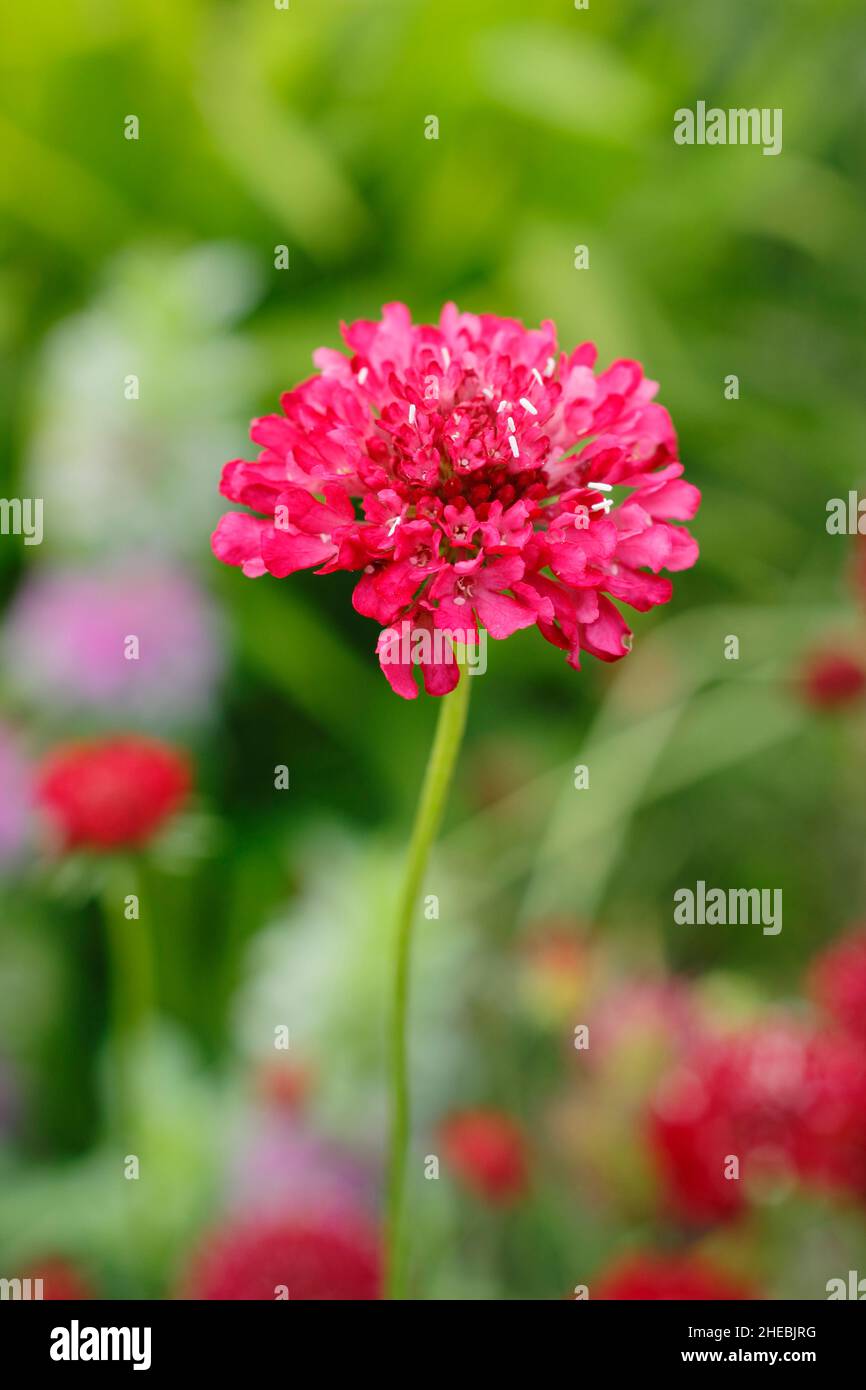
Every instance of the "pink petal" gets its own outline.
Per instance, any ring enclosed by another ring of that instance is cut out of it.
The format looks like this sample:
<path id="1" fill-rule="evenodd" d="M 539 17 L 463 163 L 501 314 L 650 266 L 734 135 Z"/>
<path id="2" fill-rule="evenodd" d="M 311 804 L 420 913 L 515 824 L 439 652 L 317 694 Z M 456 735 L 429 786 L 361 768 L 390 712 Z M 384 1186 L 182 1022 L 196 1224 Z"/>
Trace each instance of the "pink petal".
<path id="1" fill-rule="evenodd" d="M 478 591 L 472 600 L 480 620 L 493 638 L 499 640 L 506 638 L 516 631 L 534 625 L 537 615 L 536 610 L 506 595 L 485 588 Z"/>
<path id="2" fill-rule="evenodd" d="M 240 566 L 248 577 L 259 577 L 265 573 L 265 566 L 262 560 L 261 545 L 263 532 L 268 523 L 262 519 L 243 513 L 226 513 L 220 520 L 211 538 L 212 549 L 217 558 L 229 565 Z"/>
<path id="3" fill-rule="evenodd" d="M 671 573 L 693 567 L 699 557 L 699 547 L 697 542 L 686 528 L 678 526 L 671 526 L 667 528 L 672 547 L 670 556 L 665 566 Z"/>
<path id="4" fill-rule="evenodd" d="M 626 655 L 629 648 L 630 630 L 622 616 L 613 604 L 605 598 L 601 596 L 599 618 L 593 623 L 581 628 L 581 646 L 591 654 L 605 661 L 615 661 Z"/>
<path id="5" fill-rule="evenodd" d="M 666 520 L 691 520 L 700 506 L 701 494 L 698 488 L 683 480 L 674 480 L 655 489 L 641 490 L 637 495 L 641 505 L 654 518 Z"/>
<path id="6" fill-rule="evenodd" d="M 291 534 L 271 526 L 264 534 L 262 540 L 262 557 L 269 573 L 281 579 L 300 570 L 318 565 L 333 555 L 337 549 L 332 541 L 323 541 L 317 537 L 301 534 Z"/>

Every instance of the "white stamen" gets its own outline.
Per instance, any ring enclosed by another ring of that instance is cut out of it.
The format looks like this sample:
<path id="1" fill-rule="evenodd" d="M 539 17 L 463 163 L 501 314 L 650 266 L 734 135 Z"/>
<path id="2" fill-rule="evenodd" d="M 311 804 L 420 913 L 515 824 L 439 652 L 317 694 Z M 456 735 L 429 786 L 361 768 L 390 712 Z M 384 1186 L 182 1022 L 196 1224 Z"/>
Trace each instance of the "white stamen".
<path id="1" fill-rule="evenodd" d="M 518 443 L 514 435 L 508 435 L 508 441 L 515 459 L 520 457 L 520 456 Z"/>
<path id="2" fill-rule="evenodd" d="M 600 482 L 592 482 L 585 485 L 588 490 L 608 491 L 612 491 L 612 485 Z"/>
<path id="3" fill-rule="evenodd" d="M 362 386 L 364 385 L 368 376 L 368 369 L 365 365 L 359 371 L 357 375 L 358 384 Z"/>
<path id="4" fill-rule="evenodd" d="M 507 400 L 502 400 L 497 408 L 497 413 L 500 413 L 504 410 L 509 408 L 510 404 Z"/>
<path id="5" fill-rule="evenodd" d="M 509 416 L 507 420 L 507 428 L 510 432 L 514 432 L 516 427 L 514 422 L 513 417 Z"/>
<path id="6" fill-rule="evenodd" d="M 612 508 L 613 504 L 612 499 L 606 498 L 596 504 L 594 504 L 590 507 L 590 511 L 597 511 L 602 510 L 606 513 Z"/>
<path id="7" fill-rule="evenodd" d="M 555 369 L 555 358 L 552 356 L 548 358 L 545 370 L 545 376 L 551 376 Z"/>
<path id="8" fill-rule="evenodd" d="M 390 522 L 388 528 L 388 536 L 391 537 L 399 524 L 401 524 L 401 517 L 396 515 Z"/>
<path id="9" fill-rule="evenodd" d="M 410 425 L 414 425 L 416 417 L 416 407 L 413 402 L 409 407 L 409 421 Z"/>
<path id="10" fill-rule="evenodd" d="M 532 367 L 532 374 L 535 378 L 537 380 L 538 384 L 543 386 L 544 382 L 540 372 L 536 367 Z"/>
<path id="11" fill-rule="evenodd" d="M 451 360 L 449 350 L 443 344 L 442 351 L 442 355 L 446 370 L 450 365 Z"/>
<path id="12" fill-rule="evenodd" d="M 519 404 L 527 411 L 533 415 L 539 414 L 536 408 L 525 396 L 519 399 Z"/>
<path id="13" fill-rule="evenodd" d="M 489 387 L 483 387 L 482 390 L 482 394 L 488 399 L 492 400 L 494 393 L 493 388 Z"/>

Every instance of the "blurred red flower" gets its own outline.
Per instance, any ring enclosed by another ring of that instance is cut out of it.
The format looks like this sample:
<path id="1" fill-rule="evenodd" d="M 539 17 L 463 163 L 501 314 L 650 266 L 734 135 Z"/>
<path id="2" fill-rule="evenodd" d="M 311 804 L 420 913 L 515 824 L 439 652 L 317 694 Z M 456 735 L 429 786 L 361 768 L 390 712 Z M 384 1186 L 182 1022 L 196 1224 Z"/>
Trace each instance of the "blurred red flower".
<path id="1" fill-rule="evenodd" d="M 529 936 L 517 943 L 518 957 L 517 986 L 522 1004 L 530 1015 L 543 1026 L 559 1026 L 574 1017 L 587 990 L 594 967 L 594 958 L 585 937 L 581 935 L 579 925 L 568 921 L 560 923 L 553 919 L 535 927 Z"/>
<path id="2" fill-rule="evenodd" d="M 61 746 L 48 755 L 37 772 L 37 800 L 59 834 L 65 850 L 84 848 L 101 851 L 139 845 L 148 840 L 181 805 L 190 787 L 190 772 L 186 755 L 161 742 L 132 734 Z"/>
<path id="3" fill-rule="evenodd" d="M 95 1295 L 88 1283 L 71 1264 L 61 1257 L 53 1257 L 43 1260 L 37 1265 L 30 1269 L 24 1277 L 33 1280 L 42 1279 L 42 1299 L 46 1301 L 77 1301 L 94 1299 Z"/>
<path id="4" fill-rule="evenodd" d="M 799 678 L 799 683 L 803 698 L 809 705 L 822 710 L 837 708 L 858 700 L 866 687 L 866 672 L 862 663 L 842 649 L 828 650 L 810 652 L 803 663 Z"/>
<path id="5" fill-rule="evenodd" d="M 275 1109 L 293 1111 L 302 1108 L 315 1084 L 315 1075 L 311 1064 L 265 1061 L 257 1067 L 254 1080 L 257 1093 L 264 1102 Z"/>
<path id="6" fill-rule="evenodd" d="M 798 1178 L 866 1196 L 866 1053 L 843 1036 L 823 1034 L 783 1021 L 775 1021 L 739 1035 L 707 1043 L 670 1073 L 657 1092 L 651 1111 L 649 1133 L 669 1203 L 682 1218 L 700 1223 L 735 1217 L 744 1209 L 759 1184 L 777 1186 Z M 739 1177 L 725 1176 L 732 1158 L 737 1158 Z"/>
<path id="7" fill-rule="evenodd" d="M 380 1248 L 375 1233 L 365 1223 L 344 1217 L 311 1217 L 298 1213 L 241 1222 L 213 1233 L 196 1254 L 184 1284 L 183 1297 L 192 1300 L 225 1301 L 274 1300 L 286 1296 L 292 1301 L 369 1301 L 381 1298 Z"/>
<path id="8" fill-rule="evenodd" d="M 668 1301 L 704 1301 L 749 1300 L 757 1296 L 748 1286 L 699 1259 L 690 1255 L 671 1256 L 645 1252 L 638 1252 L 623 1257 L 603 1272 L 598 1283 L 591 1287 L 591 1297 L 597 1300 Z"/>
<path id="9" fill-rule="evenodd" d="M 815 1000 L 840 1026 L 866 1043 L 866 926 L 851 930 L 817 956 L 809 973 L 810 992 Z"/>
<path id="10" fill-rule="evenodd" d="M 440 1130 L 446 1163 L 466 1188 L 478 1196 L 494 1204 L 508 1205 L 524 1195 L 528 1187 L 528 1164 L 525 1141 L 521 1129 L 511 1117 L 497 1110 L 478 1108 L 455 1113 L 442 1123 Z"/>

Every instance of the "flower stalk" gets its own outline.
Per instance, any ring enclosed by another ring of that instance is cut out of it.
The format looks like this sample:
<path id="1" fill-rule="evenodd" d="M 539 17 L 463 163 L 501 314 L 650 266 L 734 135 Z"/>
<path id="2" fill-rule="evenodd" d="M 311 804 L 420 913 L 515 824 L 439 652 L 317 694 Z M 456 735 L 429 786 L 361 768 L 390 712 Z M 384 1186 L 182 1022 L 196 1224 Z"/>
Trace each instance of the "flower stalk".
<path id="1" fill-rule="evenodd" d="M 409 1008 L 412 928 L 430 852 L 439 828 L 465 728 L 469 701 L 470 679 L 466 666 L 461 664 L 460 677 L 455 689 L 441 699 L 437 726 L 420 793 L 397 907 L 394 970 L 394 985 L 390 1031 L 391 1120 L 388 1181 L 386 1245 L 388 1298 L 398 1300 L 404 1298 L 405 1284 L 404 1226 L 406 1169 L 411 1123 L 407 1029 Z"/>

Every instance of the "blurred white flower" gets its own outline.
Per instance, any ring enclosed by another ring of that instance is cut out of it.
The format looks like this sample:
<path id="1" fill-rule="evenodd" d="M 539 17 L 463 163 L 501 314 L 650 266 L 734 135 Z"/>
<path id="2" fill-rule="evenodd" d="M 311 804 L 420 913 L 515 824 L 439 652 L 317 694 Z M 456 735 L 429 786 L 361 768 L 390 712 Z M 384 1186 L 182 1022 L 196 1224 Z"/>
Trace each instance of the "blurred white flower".
<path id="1" fill-rule="evenodd" d="M 180 252 L 150 246 L 132 249 L 110 264 L 103 287 L 85 310 L 61 322 L 49 336 L 37 370 L 38 401 L 27 467 L 27 492 L 44 500 L 44 547 L 54 553 L 133 553 L 138 544 L 199 556 L 208 554 L 206 540 L 222 509 L 214 488 L 214 462 L 230 457 L 246 430 L 248 406 L 261 372 L 257 348 L 232 331 L 232 323 L 257 300 L 259 289 L 252 253 L 234 244 L 208 243 Z"/>
<path id="2" fill-rule="evenodd" d="M 280 919 L 256 936 L 250 946 L 247 979 L 237 993 L 234 1015 L 241 1045 L 251 1062 L 274 1056 L 275 1028 L 289 1029 L 290 1053 L 314 1066 L 318 1082 L 315 1109 L 327 1127 L 354 1141 L 384 1134 L 387 1088 L 387 1036 L 392 988 L 394 900 L 401 861 L 391 846 L 357 842 L 334 829 L 321 831 L 299 847 L 295 860 L 304 874 L 300 894 Z M 444 863 L 436 862 L 429 883 L 443 905 L 439 920 L 427 920 L 420 902 L 413 959 L 410 1045 L 415 1119 L 419 1127 L 434 1120 L 472 1080 L 472 1050 L 466 1039 L 467 999 L 474 987 L 472 963 L 476 953 L 475 933 L 462 914 L 459 892 Z"/>

